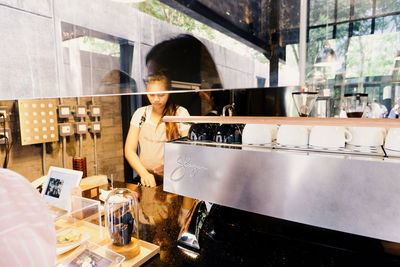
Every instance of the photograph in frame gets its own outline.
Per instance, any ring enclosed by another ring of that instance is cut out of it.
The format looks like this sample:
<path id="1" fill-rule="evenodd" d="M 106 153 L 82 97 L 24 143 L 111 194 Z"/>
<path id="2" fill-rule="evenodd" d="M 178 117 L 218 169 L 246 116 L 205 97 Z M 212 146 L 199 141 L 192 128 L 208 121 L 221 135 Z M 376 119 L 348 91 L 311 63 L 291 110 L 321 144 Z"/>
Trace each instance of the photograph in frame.
<path id="1" fill-rule="evenodd" d="M 75 187 L 79 186 L 83 173 L 80 171 L 50 166 L 47 176 L 43 184 L 42 196 L 45 202 L 49 205 L 66 211 L 70 211 L 71 195 L 71 189 Z"/>

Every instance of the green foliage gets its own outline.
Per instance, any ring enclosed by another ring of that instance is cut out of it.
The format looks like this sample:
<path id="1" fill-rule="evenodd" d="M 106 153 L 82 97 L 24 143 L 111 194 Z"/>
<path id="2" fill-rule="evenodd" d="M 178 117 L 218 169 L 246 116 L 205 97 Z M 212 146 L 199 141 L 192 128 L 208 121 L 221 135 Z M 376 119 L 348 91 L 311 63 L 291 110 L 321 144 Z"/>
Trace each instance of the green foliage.
<path id="1" fill-rule="evenodd" d="M 82 37 L 82 42 L 81 49 L 89 51 L 95 53 L 99 53 L 105 55 L 119 56 L 120 52 L 120 48 L 118 43 L 111 42 L 96 38 L 87 36 L 83 36 L 85 37 Z"/>
<path id="2" fill-rule="evenodd" d="M 210 40 L 215 40 L 215 33 L 213 29 L 172 8 L 158 1 L 154 0 L 148 1 L 136 4 L 131 5 L 143 12 L 163 21 L 165 21 L 171 24 L 181 28 L 188 32 L 197 34 Z"/>
<path id="3" fill-rule="evenodd" d="M 349 39 L 349 22 L 337 24 L 336 33 L 336 39 L 332 39 L 333 26 L 325 27 L 326 23 L 332 22 L 331 3 L 335 2 L 330 0 L 327 5 L 327 0 L 310 0 L 310 25 L 321 25 L 321 27 L 310 29 L 309 34 L 309 42 L 307 48 L 307 72 L 313 71 L 313 62 L 318 52 L 322 47 L 327 39 L 336 52 L 337 59 L 341 64 L 337 70 L 327 70 L 327 75 L 332 78 L 338 73 L 342 73 L 345 77 L 350 78 L 373 76 L 391 75 L 393 68 L 395 51 L 399 34 L 395 32 L 400 30 L 400 15 L 382 17 L 375 20 L 375 34 L 371 34 L 372 19 L 361 20 L 353 23 L 353 30 Z M 381 14 L 400 10 L 400 2 L 392 0 L 376 0 L 376 13 Z M 355 13 L 353 18 L 361 18 L 372 15 L 372 1 L 356 1 L 354 8 Z M 350 19 L 349 8 L 351 2 L 344 0 L 338 0 L 338 21 L 342 21 Z M 324 11 L 328 6 L 329 16 Z"/>

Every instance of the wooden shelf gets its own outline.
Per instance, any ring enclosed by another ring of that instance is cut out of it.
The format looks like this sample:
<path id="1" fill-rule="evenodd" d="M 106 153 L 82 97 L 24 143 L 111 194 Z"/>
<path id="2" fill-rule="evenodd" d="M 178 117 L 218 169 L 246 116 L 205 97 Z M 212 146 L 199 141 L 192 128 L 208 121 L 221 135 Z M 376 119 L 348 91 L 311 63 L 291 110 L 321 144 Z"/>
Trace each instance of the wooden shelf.
<path id="1" fill-rule="evenodd" d="M 304 125 L 308 125 L 312 126 L 316 125 L 329 126 L 344 126 L 349 127 L 351 126 L 368 127 L 400 128 L 400 119 L 377 119 L 355 118 L 324 118 L 302 117 L 261 117 L 239 116 L 226 117 L 220 116 L 192 116 L 188 117 L 168 116 L 163 117 L 163 122 L 177 122 L 200 123 L 213 123 L 236 124 L 281 124 Z"/>

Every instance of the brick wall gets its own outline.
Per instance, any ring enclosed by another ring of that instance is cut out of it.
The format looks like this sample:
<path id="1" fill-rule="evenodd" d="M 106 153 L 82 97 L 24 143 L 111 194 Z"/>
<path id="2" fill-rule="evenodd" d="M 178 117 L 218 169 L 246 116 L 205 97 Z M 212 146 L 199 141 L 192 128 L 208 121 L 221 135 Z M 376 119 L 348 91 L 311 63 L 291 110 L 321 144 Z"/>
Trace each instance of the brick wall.
<path id="1" fill-rule="evenodd" d="M 98 173 L 108 175 L 109 178 L 112 173 L 115 180 L 124 181 L 123 150 L 121 115 L 121 105 L 119 96 L 106 96 L 104 97 L 93 97 L 95 104 L 102 107 L 101 125 L 102 129 L 101 134 L 98 134 L 97 141 Z M 0 101 L 0 106 L 7 106 L 11 113 L 10 120 L 6 126 L 12 130 L 13 146 L 12 145 L 8 168 L 13 170 L 23 175 L 31 181 L 42 176 L 42 144 L 35 145 L 21 146 L 17 105 L 17 101 Z M 49 166 L 55 166 L 62 167 L 62 142 L 60 136 L 60 142 L 46 143 L 46 154 L 45 158 L 46 168 L 46 173 Z M 87 134 L 83 139 L 83 155 L 87 161 L 87 168 L 88 176 L 95 174 L 94 163 L 94 140 L 92 134 Z M 66 168 L 72 168 L 72 158 L 79 155 L 79 137 L 74 135 L 67 138 L 67 153 Z M 64 98 L 62 100 L 65 105 L 75 106 L 77 103 L 77 98 Z M 5 150 L 4 145 L 0 145 L 0 165 L 2 166 L 5 155 Z M 80 104 L 89 106 L 92 101 L 91 97 L 80 98 Z M 69 117 L 69 122 L 74 122 L 73 117 Z M 89 116 L 84 120 L 89 121 Z"/>

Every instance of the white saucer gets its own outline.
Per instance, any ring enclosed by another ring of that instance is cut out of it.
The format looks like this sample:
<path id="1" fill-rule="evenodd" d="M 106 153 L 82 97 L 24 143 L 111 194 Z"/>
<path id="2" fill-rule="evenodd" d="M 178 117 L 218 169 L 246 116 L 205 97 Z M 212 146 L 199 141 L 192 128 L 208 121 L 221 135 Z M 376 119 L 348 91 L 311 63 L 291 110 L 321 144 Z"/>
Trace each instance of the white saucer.
<path id="1" fill-rule="evenodd" d="M 81 234 L 81 238 L 77 241 L 69 245 L 63 246 L 56 245 L 56 254 L 59 255 L 64 253 L 77 247 L 84 242 L 90 238 L 90 235 L 86 233 L 82 233 L 82 232 L 75 228 L 71 228 L 66 230 L 65 230 L 56 234 L 56 236 L 63 235 L 71 231 L 75 231 L 80 233 Z"/>
<path id="2" fill-rule="evenodd" d="M 276 142 L 276 146 L 279 148 L 295 149 L 307 149 L 310 147 L 307 145 L 288 145 L 277 143 Z"/>

